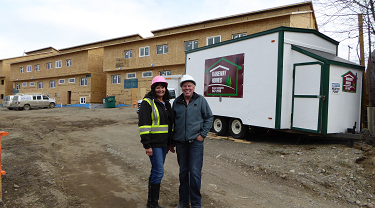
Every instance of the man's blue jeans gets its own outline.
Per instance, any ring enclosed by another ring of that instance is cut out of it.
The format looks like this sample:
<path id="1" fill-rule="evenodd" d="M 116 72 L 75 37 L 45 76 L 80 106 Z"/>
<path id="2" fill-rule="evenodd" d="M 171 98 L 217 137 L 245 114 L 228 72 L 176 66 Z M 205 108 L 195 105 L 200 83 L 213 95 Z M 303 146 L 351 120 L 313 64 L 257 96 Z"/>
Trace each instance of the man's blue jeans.
<path id="1" fill-rule="evenodd" d="M 149 157 L 152 167 L 151 166 L 150 182 L 154 184 L 160 184 L 164 174 L 164 165 L 165 159 L 168 149 L 168 147 L 164 147 L 162 148 L 152 148 L 153 152 L 153 155 Z"/>
<path id="2" fill-rule="evenodd" d="M 186 205 L 184 204 L 189 204 L 189 200 L 192 207 L 201 207 L 201 195 L 200 191 L 201 187 L 201 181 L 203 161 L 204 142 L 195 139 L 192 143 L 176 143 L 176 148 L 178 163 L 180 167 L 179 178 L 180 182 L 179 193 L 179 204 Z"/>

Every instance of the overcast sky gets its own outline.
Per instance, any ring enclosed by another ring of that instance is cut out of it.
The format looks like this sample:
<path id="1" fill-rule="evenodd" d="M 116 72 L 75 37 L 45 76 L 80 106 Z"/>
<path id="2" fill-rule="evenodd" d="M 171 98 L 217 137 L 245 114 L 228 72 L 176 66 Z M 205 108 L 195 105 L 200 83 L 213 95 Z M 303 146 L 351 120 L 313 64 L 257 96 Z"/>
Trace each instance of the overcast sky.
<path id="1" fill-rule="evenodd" d="M 61 49 L 78 45 L 135 34 L 140 34 L 143 38 L 152 36 L 151 31 L 164 28 L 222 17 L 276 7 L 302 2 L 306 0 L 136 0 L 31 0 L 0 0 L 0 59 L 22 56 L 24 51 L 31 51 L 47 47 L 52 47 L 56 49 Z M 339 56 L 347 59 L 347 43 L 340 47 Z"/>

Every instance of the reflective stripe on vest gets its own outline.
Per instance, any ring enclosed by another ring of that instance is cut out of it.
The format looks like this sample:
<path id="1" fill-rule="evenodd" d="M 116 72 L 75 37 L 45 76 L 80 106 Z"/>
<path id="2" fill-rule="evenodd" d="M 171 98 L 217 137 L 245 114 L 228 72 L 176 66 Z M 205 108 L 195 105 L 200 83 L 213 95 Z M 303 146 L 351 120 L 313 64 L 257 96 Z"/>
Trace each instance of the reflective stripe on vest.
<path id="1" fill-rule="evenodd" d="M 139 127 L 140 135 L 147 134 L 151 134 L 168 133 L 168 125 L 160 125 L 160 117 L 159 112 L 154 101 L 148 98 L 144 98 L 143 100 L 149 103 L 152 109 L 151 115 L 152 121 L 152 122 L 151 126 L 146 125 L 142 126 Z"/>

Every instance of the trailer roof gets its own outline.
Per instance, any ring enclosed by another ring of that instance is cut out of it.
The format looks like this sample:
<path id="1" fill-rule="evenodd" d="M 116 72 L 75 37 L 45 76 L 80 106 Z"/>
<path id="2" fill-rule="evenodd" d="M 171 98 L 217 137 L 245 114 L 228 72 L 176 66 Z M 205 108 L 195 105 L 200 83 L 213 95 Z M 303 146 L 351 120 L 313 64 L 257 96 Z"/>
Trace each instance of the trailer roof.
<path id="1" fill-rule="evenodd" d="M 352 67 L 363 70 L 365 69 L 365 67 L 349 61 L 339 57 L 334 54 L 329 53 L 313 49 L 300 46 L 292 45 L 292 50 L 294 50 L 311 57 L 324 62 L 329 62 L 329 64 L 331 64 L 343 66 L 348 67 Z"/>

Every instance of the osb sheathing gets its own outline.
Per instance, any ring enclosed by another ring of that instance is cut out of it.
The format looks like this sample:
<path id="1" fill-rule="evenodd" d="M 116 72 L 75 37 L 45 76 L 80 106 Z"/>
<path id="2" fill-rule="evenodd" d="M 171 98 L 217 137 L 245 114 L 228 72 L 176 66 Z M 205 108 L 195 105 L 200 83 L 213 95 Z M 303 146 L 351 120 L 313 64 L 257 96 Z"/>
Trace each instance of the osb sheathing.
<path id="1" fill-rule="evenodd" d="M 102 69 L 103 61 L 103 48 L 100 48 L 87 51 L 79 51 L 72 53 L 61 54 L 57 56 L 53 56 L 19 63 L 12 64 L 11 69 L 12 69 L 11 78 L 14 82 L 13 88 L 16 84 L 20 84 L 20 93 L 45 93 L 52 97 L 55 97 L 58 104 L 60 103 L 62 94 L 71 91 L 71 104 L 75 104 L 80 102 L 80 97 L 86 97 L 86 103 L 102 103 L 102 99 L 105 95 L 106 78 Z M 80 79 L 87 77 L 87 86 L 80 86 Z M 62 60 L 62 68 L 56 68 L 55 61 Z M 51 70 L 46 68 L 48 62 L 53 62 L 53 67 Z M 32 72 L 26 72 L 26 65 L 32 65 Z M 56 81 L 56 88 L 50 88 L 50 81 Z M 43 82 L 43 89 L 37 89 L 38 82 Z M 72 66 L 66 66 L 66 60 L 72 60 Z M 68 78 L 75 78 L 75 83 L 68 83 Z M 35 71 L 35 65 L 40 64 L 40 71 Z M 65 79 L 65 84 L 59 84 L 59 79 Z M 24 67 L 24 73 L 20 73 L 20 67 Z M 27 87 L 22 87 L 22 83 L 27 82 Z M 30 82 L 34 82 L 36 86 L 30 86 Z"/>
<path id="2" fill-rule="evenodd" d="M 107 73 L 107 94 L 110 96 L 116 96 L 116 104 L 122 103 L 123 104 L 132 104 L 136 101 L 143 98 L 145 93 L 149 92 L 152 79 L 156 76 L 162 71 L 171 71 L 173 75 L 181 74 L 185 74 L 185 65 L 175 65 L 173 66 L 152 67 L 142 70 L 120 70 L 112 72 Z M 134 89 L 124 89 L 124 81 L 127 77 L 127 73 L 136 73 L 136 78 L 134 78 L 138 80 L 138 88 Z M 121 75 L 121 84 L 112 84 L 112 75 Z M 142 78 L 142 72 L 146 72 L 151 71 L 153 77 L 150 78 Z M 133 96 L 137 99 L 132 100 Z M 133 95 L 133 92 L 137 94 Z"/>
<path id="3" fill-rule="evenodd" d="M 53 54 L 57 54 L 59 52 L 55 51 L 50 51 L 52 52 L 41 52 L 25 56 L 23 56 L 11 58 L 0 60 L 0 77 L 4 77 L 0 78 L 0 82 L 3 78 L 4 82 L 4 85 L 0 85 L 0 94 L 2 94 L 5 96 L 14 94 L 13 93 L 13 84 L 11 80 L 10 79 L 10 69 L 11 63 L 29 60 L 37 58 L 49 56 Z M 0 103 L 2 103 L 2 101 L 0 98 Z"/>
<path id="4" fill-rule="evenodd" d="M 155 36 L 165 35 L 170 34 L 189 31 L 194 30 L 198 30 L 206 28 L 243 22 L 256 20 L 261 19 L 278 17 L 284 15 L 289 15 L 293 12 L 312 11 L 312 2 L 306 2 L 308 3 L 297 4 L 293 6 L 289 6 L 281 7 L 273 9 L 257 11 L 258 12 L 253 12 L 230 16 L 225 18 L 221 18 L 210 20 L 189 24 L 158 30 L 152 31 Z"/>

